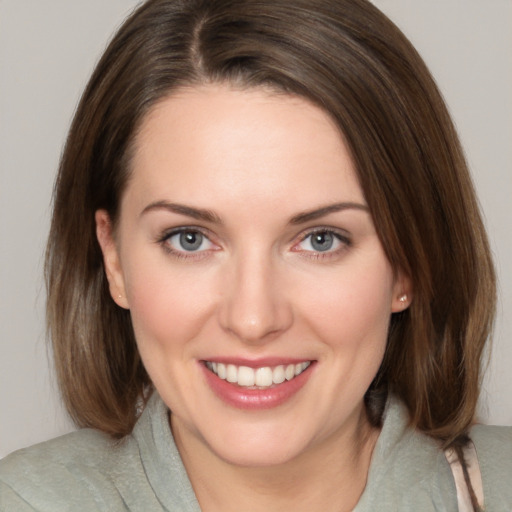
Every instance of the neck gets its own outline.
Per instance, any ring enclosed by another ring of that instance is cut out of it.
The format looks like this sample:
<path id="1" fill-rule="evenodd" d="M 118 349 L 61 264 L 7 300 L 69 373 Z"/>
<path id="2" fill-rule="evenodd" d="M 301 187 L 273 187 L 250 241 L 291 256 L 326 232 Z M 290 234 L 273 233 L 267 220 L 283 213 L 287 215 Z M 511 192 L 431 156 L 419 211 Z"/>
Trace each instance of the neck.
<path id="1" fill-rule="evenodd" d="M 336 512 L 353 510 L 365 487 L 372 454 L 379 432 L 370 426 L 363 408 L 352 429 L 339 431 L 299 456 L 282 464 L 262 467 L 251 467 L 235 465 L 219 458 L 208 449 L 201 440 L 185 434 L 173 420 L 173 433 L 188 474 L 203 512 L 227 512 L 243 510 L 272 512 L 281 510 Z"/>

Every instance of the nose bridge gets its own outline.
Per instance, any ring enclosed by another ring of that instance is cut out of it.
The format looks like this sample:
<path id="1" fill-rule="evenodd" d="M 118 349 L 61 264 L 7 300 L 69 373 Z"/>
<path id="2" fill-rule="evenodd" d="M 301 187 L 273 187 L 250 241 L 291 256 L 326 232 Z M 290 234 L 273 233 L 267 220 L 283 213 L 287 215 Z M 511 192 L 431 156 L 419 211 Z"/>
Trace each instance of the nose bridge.
<path id="1" fill-rule="evenodd" d="M 223 328 L 246 342 L 257 343 L 274 337 L 288 328 L 292 320 L 292 313 L 291 306 L 286 298 L 285 291 L 279 285 L 279 266 L 269 253 L 254 249 L 243 251 L 234 257 L 226 278 L 222 304 L 220 310 L 220 321 Z"/>

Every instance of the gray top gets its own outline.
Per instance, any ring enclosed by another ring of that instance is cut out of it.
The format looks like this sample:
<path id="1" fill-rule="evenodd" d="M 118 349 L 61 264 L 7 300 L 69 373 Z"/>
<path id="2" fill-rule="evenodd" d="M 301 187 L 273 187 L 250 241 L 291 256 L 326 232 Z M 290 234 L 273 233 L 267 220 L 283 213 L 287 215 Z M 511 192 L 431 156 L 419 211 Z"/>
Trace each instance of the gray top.
<path id="1" fill-rule="evenodd" d="M 162 511 L 201 512 L 169 428 L 167 407 L 155 392 L 131 434 L 120 441 L 114 441 L 106 435 L 91 429 L 84 429 L 67 435 L 14 453 L 0 461 L 0 512 L 40 511 L 45 512 L 78 511 Z M 458 511 L 455 486 L 450 468 L 443 453 L 432 439 L 407 427 L 407 410 L 395 399 L 389 399 L 383 428 L 374 451 L 366 487 L 355 512 L 440 511 Z M 512 427 L 473 427 L 471 435 L 477 450 L 483 481 L 486 512 L 512 511 Z"/>

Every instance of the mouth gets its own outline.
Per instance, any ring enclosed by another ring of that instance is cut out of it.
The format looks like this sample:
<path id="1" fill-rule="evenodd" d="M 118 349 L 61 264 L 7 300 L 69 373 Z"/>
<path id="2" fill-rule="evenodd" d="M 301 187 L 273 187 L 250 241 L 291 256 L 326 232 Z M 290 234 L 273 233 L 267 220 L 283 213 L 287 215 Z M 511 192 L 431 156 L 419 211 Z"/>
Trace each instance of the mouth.
<path id="1" fill-rule="evenodd" d="M 313 360 L 274 360 L 270 359 L 258 361 L 237 360 L 219 361 L 206 360 L 200 361 L 204 374 L 205 381 L 213 393 L 225 403 L 237 409 L 256 411 L 270 409 L 288 403 L 303 388 L 313 375 L 313 369 L 317 361 Z"/>
<path id="2" fill-rule="evenodd" d="M 247 389 L 258 389 L 262 390 L 271 388 L 287 381 L 291 381 L 300 375 L 311 365 L 312 361 L 306 361 L 284 365 L 268 366 L 253 368 L 247 366 L 208 361 L 204 361 L 206 368 L 220 379 Z"/>

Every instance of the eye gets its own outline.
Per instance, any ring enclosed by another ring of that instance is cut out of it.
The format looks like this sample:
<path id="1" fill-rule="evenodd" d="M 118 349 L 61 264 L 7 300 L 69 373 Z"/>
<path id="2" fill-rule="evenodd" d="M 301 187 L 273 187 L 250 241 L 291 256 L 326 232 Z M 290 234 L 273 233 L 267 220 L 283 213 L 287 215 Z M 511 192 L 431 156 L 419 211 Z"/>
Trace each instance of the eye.
<path id="1" fill-rule="evenodd" d="M 213 248 L 214 244 L 201 232 L 195 229 L 186 229 L 176 230 L 167 235 L 163 240 L 170 250 L 178 252 L 191 252 L 189 253 L 206 251 Z"/>
<path id="2" fill-rule="evenodd" d="M 319 253 L 328 253 L 336 252 L 342 248 L 350 244 L 350 240 L 345 236 L 332 230 L 326 229 L 319 229 L 309 233 L 295 246 L 295 250 Z"/>

